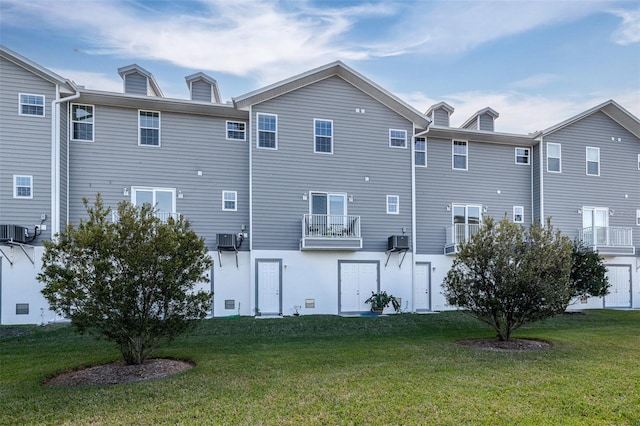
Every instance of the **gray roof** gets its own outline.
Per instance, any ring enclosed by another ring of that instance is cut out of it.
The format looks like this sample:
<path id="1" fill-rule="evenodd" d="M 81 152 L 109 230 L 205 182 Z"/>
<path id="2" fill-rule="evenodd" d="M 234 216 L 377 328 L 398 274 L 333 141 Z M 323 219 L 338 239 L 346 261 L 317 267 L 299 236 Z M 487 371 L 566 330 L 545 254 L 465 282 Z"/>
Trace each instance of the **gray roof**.
<path id="1" fill-rule="evenodd" d="M 132 64 L 118 68 L 118 73 L 124 80 L 124 76 L 131 73 L 139 73 L 147 77 L 152 90 L 156 96 L 163 97 L 164 96 L 152 73 L 151 73 L 139 65 L 137 64 Z"/>
<path id="2" fill-rule="evenodd" d="M 513 145 L 522 145 L 527 146 L 535 144 L 532 135 L 527 135 L 504 133 L 471 129 L 459 128 L 431 125 L 427 130 L 417 134 L 414 136 L 419 136 L 440 138 L 444 139 L 491 143 Z"/>
<path id="3" fill-rule="evenodd" d="M 424 114 L 428 116 L 432 111 L 439 109 L 443 109 L 445 110 L 450 114 L 451 114 L 456 110 L 451 106 L 443 101 L 431 106 Z"/>
<path id="4" fill-rule="evenodd" d="M 478 111 L 474 114 L 459 127 L 463 128 L 467 127 L 469 125 L 480 116 L 484 114 L 488 114 L 494 118 L 494 119 L 499 117 L 499 113 L 489 107 L 487 107 Z"/>

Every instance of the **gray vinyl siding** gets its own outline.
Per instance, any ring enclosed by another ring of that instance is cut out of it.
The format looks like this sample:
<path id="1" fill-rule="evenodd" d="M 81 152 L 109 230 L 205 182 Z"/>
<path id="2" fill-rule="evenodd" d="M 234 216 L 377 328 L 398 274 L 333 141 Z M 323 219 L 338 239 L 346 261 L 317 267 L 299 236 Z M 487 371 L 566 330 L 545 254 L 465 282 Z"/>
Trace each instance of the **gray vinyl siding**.
<path id="1" fill-rule="evenodd" d="M 489 114 L 484 114 L 480 115 L 478 120 L 479 122 L 479 130 L 488 131 L 494 131 L 494 118 Z"/>
<path id="2" fill-rule="evenodd" d="M 211 84 L 203 80 L 196 80 L 191 83 L 191 98 L 192 100 L 208 102 L 212 102 L 212 88 Z"/>
<path id="3" fill-rule="evenodd" d="M 506 215 L 512 221 L 513 206 L 524 206 L 525 225 L 531 223 L 531 166 L 517 165 L 514 160 L 514 146 L 474 142 L 470 140 L 468 144 L 468 170 L 451 170 L 452 144 L 450 139 L 428 138 L 429 163 L 427 168 L 416 167 L 416 180 L 417 252 L 421 254 L 442 254 L 445 246 L 446 227 L 452 224 L 453 208 L 448 211 L 447 206 L 454 204 L 472 204 L 486 206 L 488 211 L 482 217 L 491 216 L 498 221 Z"/>
<path id="4" fill-rule="evenodd" d="M 540 155 L 541 143 L 532 147 L 531 152 L 531 163 L 533 180 L 533 184 L 532 188 L 533 192 L 533 221 L 537 221 L 538 223 L 542 223 L 543 221 L 541 217 L 540 194 L 541 185 L 540 180 Z"/>
<path id="5" fill-rule="evenodd" d="M 40 223 L 41 214 L 51 215 L 51 103 L 56 97 L 56 86 L 6 59 L 0 57 L 0 141 L 0 223 L 27 226 L 32 233 L 35 225 Z M 18 115 L 19 101 L 19 93 L 44 95 L 45 117 Z M 13 175 L 33 175 L 33 199 L 13 199 Z M 40 244 L 42 240 L 50 238 L 49 229 L 31 244 Z"/>
<path id="6" fill-rule="evenodd" d="M 450 119 L 449 114 L 446 110 L 442 108 L 439 108 L 433 111 L 433 125 L 450 127 Z"/>
<path id="7" fill-rule="evenodd" d="M 131 73 L 124 76 L 124 89 L 125 93 L 134 94 L 144 95 L 148 95 L 148 82 L 147 77 L 138 73 Z"/>
<path id="8" fill-rule="evenodd" d="M 332 77 L 254 106 L 252 119 L 253 169 L 253 249 L 299 250 L 302 228 L 301 222 L 304 214 L 310 213 L 310 198 L 303 201 L 303 194 L 313 191 L 353 195 L 354 202 L 347 202 L 347 215 L 360 215 L 364 251 L 385 251 L 388 236 L 401 233 L 403 226 L 411 233 L 411 162 L 410 137 L 412 133 L 412 123 L 338 77 Z M 278 114 L 278 150 L 257 149 L 256 144 L 256 113 Z M 334 145 L 333 154 L 314 153 L 314 119 L 333 120 Z M 389 147 L 389 129 L 407 130 L 407 149 Z M 400 215 L 386 215 L 386 195 L 398 195 L 400 199 Z M 365 114 L 356 112 L 356 108 L 365 110 Z"/>
<path id="9" fill-rule="evenodd" d="M 132 192 L 129 196 L 123 196 L 123 188 L 138 186 L 161 188 L 172 188 L 183 193 L 183 198 L 176 197 L 176 211 L 186 216 L 195 231 L 204 238 L 209 249 L 216 249 L 216 233 L 237 233 L 241 231 L 241 225 L 249 225 L 248 162 L 248 141 L 230 141 L 225 139 L 225 117 L 217 117 L 166 112 L 161 112 L 161 147 L 138 146 L 138 110 L 95 105 L 95 142 L 71 141 L 70 216 L 72 222 L 77 223 L 85 214 L 81 199 L 86 196 L 92 201 L 96 192 L 101 192 L 106 204 L 114 207 L 122 200 L 131 201 Z M 222 211 L 222 190 L 237 191 L 237 211 Z M 242 250 L 248 249 L 248 241 L 244 242 Z M 199 177 L 197 171 L 203 171 Z"/>
<path id="10" fill-rule="evenodd" d="M 640 140 L 619 125 L 602 112 L 597 112 L 573 124 L 548 135 L 544 135 L 544 215 L 552 218 L 552 223 L 570 237 L 577 237 L 578 229 L 582 227 L 582 215 L 577 212 L 582 206 L 597 207 L 607 207 L 614 212 L 609 218 L 609 226 L 633 227 L 633 240 L 635 246 L 640 246 L 640 228 L 635 223 L 635 212 L 640 206 L 640 172 L 637 165 L 637 155 L 640 151 Z M 561 173 L 546 173 L 546 146 L 549 142 L 560 143 L 562 160 Z M 600 176 L 586 176 L 586 146 L 600 147 Z"/>

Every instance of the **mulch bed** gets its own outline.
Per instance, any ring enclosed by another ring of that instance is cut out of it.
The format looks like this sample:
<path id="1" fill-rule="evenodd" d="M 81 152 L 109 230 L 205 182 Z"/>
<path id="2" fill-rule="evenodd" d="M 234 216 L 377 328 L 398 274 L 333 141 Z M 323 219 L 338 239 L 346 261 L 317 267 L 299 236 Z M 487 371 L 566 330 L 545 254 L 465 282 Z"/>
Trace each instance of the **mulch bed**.
<path id="1" fill-rule="evenodd" d="M 508 341 L 501 341 L 496 338 L 486 338 L 484 339 L 466 339 L 455 341 L 461 345 L 470 346 L 486 350 L 501 351 L 518 351 L 545 350 L 554 346 L 548 341 L 532 339 L 511 339 Z"/>

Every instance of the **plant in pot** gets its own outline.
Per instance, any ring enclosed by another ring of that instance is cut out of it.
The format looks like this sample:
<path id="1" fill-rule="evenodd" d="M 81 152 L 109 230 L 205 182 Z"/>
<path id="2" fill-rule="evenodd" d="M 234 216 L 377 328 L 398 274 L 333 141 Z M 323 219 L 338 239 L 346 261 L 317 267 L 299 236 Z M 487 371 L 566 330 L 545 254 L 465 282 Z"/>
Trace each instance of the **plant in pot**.
<path id="1" fill-rule="evenodd" d="M 371 304 L 371 311 L 378 314 L 381 314 L 384 308 L 392 305 L 395 312 L 400 312 L 400 303 L 394 295 L 390 295 L 385 291 L 383 291 L 378 293 L 372 292 L 372 295 L 364 302 Z"/>

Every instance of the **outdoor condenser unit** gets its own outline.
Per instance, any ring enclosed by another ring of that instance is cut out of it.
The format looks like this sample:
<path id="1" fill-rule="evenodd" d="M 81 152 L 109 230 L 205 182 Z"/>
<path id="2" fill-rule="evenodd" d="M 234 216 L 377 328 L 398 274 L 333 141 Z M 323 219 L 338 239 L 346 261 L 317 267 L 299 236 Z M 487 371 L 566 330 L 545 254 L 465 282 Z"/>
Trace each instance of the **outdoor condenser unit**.
<path id="1" fill-rule="evenodd" d="M 393 235 L 388 238 L 388 250 L 409 250 L 409 236 L 403 235 Z"/>
<path id="2" fill-rule="evenodd" d="M 0 241 L 9 241 L 19 243 L 26 243 L 27 239 L 28 231 L 26 227 L 16 225 L 4 224 L 0 224 Z"/>
<path id="3" fill-rule="evenodd" d="M 234 250 L 237 249 L 237 235 L 233 233 L 229 233 L 225 234 L 217 234 L 216 236 L 217 246 L 219 250 L 222 249 Z"/>

